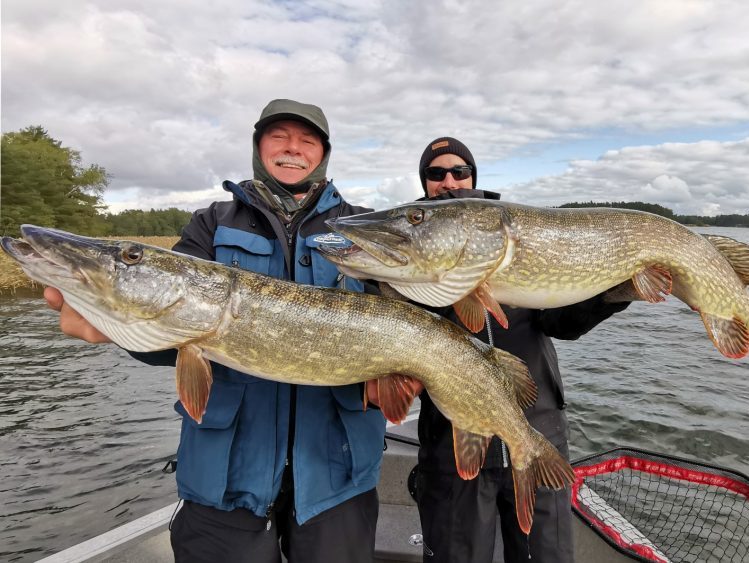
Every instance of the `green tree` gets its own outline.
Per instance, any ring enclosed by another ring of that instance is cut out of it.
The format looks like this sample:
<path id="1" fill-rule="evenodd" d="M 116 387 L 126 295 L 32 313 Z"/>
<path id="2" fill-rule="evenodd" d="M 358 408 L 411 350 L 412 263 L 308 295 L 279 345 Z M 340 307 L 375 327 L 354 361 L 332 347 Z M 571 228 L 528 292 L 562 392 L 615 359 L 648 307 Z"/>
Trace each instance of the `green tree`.
<path id="1" fill-rule="evenodd" d="M 0 231 L 5 235 L 18 236 L 20 224 L 28 223 L 57 228 L 87 235 L 101 235 L 107 233 L 108 228 L 100 211 L 103 207 L 103 193 L 108 183 L 108 176 L 105 169 L 95 164 L 84 168 L 79 151 L 62 146 L 61 142 L 53 138 L 40 126 L 32 126 L 17 132 L 3 133 L 2 138 L 2 195 L 0 215 Z"/>

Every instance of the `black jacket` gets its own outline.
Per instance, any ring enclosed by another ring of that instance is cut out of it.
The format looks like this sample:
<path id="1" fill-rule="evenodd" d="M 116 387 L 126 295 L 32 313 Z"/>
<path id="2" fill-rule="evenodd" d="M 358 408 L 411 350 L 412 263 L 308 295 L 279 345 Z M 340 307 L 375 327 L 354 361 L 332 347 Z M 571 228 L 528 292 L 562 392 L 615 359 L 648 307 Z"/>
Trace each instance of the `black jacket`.
<path id="1" fill-rule="evenodd" d="M 560 308 L 539 310 L 503 307 L 509 323 L 509 329 L 504 329 L 490 316 L 491 341 L 486 327 L 475 336 L 482 340 L 511 353 L 526 362 L 529 370 L 538 387 L 538 400 L 524 412 L 531 425 L 557 446 L 565 444 L 568 437 L 568 424 L 564 410 L 566 406 L 563 386 L 556 353 L 551 338 L 575 340 L 612 315 L 626 308 L 628 303 L 608 304 L 603 302 L 600 295 L 585 301 Z M 421 409 L 418 426 L 420 443 L 419 460 L 421 467 L 444 472 L 455 471 L 452 428 L 450 423 L 434 405 L 425 390 L 421 395 Z M 499 194 L 477 190 L 455 190 L 442 195 L 439 199 L 474 197 L 489 199 L 499 199 Z M 496 437 L 490 446 L 485 467 L 498 467 L 502 465 L 502 456 Z M 462 326 L 452 307 L 431 310 Z"/>

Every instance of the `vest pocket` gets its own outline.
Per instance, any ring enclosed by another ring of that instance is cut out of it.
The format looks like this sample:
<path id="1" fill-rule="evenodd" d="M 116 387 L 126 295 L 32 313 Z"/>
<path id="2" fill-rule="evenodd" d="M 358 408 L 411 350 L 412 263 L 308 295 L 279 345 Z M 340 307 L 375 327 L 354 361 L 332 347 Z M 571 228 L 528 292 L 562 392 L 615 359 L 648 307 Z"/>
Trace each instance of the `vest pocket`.
<path id="1" fill-rule="evenodd" d="M 209 505 L 221 507 L 226 489 L 230 455 L 237 425 L 238 412 L 244 396 L 245 385 L 214 379 L 206 411 L 200 424 L 192 419 L 178 400 L 174 409 L 183 416 L 182 433 L 178 454 L 177 480 L 180 489 L 187 494 L 190 498 Z"/>
<path id="2" fill-rule="evenodd" d="M 271 256 L 273 252 L 273 244 L 269 239 L 257 234 L 219 225 L 214 236 L 214 248 L 216 261 L 227 265 L 267 275 L 270 273 Z"/>
<path id="3" fill-rule="evenodd" d="M 336 403 L 338 414 L 345 434 L 336 442 L 331 438 L 329 442 L 331 450 L 329 454 L 335 454 L 337 458 L 331 456 L 331 460 L 343 458 L 353 484 L 357 485 L 374 471 L 378 469 L 381 460 L 385 428 L 385 421 L 380 411 L 376 409 L 369 409 L 363 412 L 362 393 L 362 386 L 357 384 L 342 386 L 335 386 L 330 388 Z M 330 477 L 334 478 L 333 468 Z"/>

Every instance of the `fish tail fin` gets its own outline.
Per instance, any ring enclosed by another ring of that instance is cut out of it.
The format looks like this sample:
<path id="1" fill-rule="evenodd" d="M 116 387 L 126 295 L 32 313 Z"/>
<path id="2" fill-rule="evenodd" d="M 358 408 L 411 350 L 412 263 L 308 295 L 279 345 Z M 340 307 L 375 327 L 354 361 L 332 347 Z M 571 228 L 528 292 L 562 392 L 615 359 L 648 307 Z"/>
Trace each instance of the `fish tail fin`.
<path id="1" fill-rule="evenodd" d="M 491 351 L 493 363 L 501 369 L 509 378 L 513 385 L 517 401 L 520 407 L 524 409 L 529 407 L 535 403 L 538 395 L 538 389 L 536 383 L 532 378 L 524 361 L 508 352 L 497 348 L 492 348 Z"/>
<path id="2" fill-rule="evenodd" d="M 574 481 L 574 471 L 568 462 L 553 445 L 540 434 L 536 432 L 535 443 L 535 449 L 540 452 L 526 468 L 520 469 L 513 463 L 513 479 L 514 483 L 516 512 L 519 525 L 524 534 L 529 534 L 532 524 L 535 502 L 536 489 L 541 485 L 558 490 L 562 489 Z"/>
<path id="3" fill-rule="evenodd" d="M 187 345 L 178 349 L 176 365 L 176 385 L 179 398 L 188 414 L 197 422 L 201 423 L 203 415 L 206 409 L 212 383 L 212 372 L 210 364 L 202 355 L 202 349 L 195 345 Z"/>
<path id="4" fill-rule="evenodd" d="M 749 286 L 749 245 L 728 237 L 717 235 L 703 235 L 724 257 L 729 263 L 745 286 Z"/>
<path id="5" fill-rule="evenodd" d="M 736 316 L 731 319 L 722 318 L 708 313 L 700 312 L 701 317 L 706 328 L 708 335 L 716 347 L 724 356 L 735 359 L 741 358 L 745 356 L 749 353 L 749 329 L 747 326 L 747 322 Z"/>

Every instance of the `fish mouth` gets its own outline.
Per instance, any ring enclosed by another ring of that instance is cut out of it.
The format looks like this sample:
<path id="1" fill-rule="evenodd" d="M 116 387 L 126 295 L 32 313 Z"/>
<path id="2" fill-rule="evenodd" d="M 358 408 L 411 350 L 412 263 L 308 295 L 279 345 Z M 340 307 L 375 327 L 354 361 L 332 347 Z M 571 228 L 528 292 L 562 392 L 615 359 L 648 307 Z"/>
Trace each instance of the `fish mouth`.
<path id="1" fill-rule="evenodd" d="M 4 251 L 19 264 L 26 273 L 43 284 L 57 286 L 73 283 L 92 284 L 91 273 L 102 269 L 101 258 L 106 246 L 99 241 L 52 229 L 25 224 L 21 226 L 21 240 L 3 236 L 1 245 Z"/>
<path id="2" fill-rule="evenodd" d="M 361 258 L 365 258 L 361 253 L 365 253 L 387 267 L 401 267 L 409 264 L 409 256 L 394 248 L 409 240 L 406 236 L 383 229 L 381 220 L 358 219 L 348 217 L 344 218 L 326 220 L 327 225 L 353 242 L 354 244 L 347 248 L 336 247 L 322 242 L 320 249 L 322 253 L 338 264 L 349 265 Z"/>

